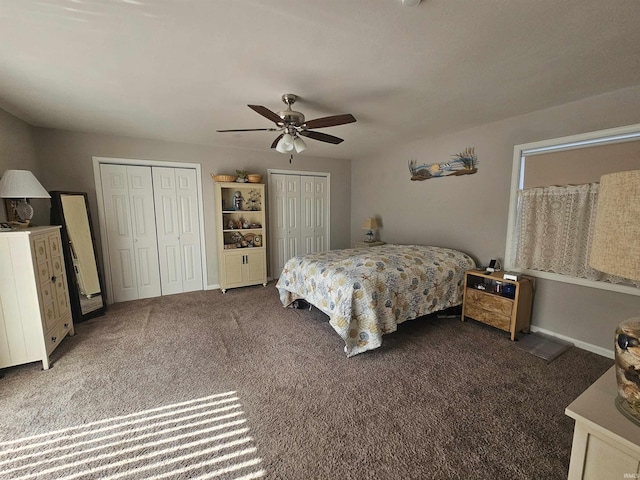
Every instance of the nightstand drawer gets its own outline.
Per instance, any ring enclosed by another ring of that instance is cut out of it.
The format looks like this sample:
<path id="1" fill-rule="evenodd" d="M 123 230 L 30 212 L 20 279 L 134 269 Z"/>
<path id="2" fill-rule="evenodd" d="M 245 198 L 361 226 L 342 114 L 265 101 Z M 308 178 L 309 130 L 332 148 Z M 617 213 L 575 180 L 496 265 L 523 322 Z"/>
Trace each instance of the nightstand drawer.
<path id="1" fill-rule="evenodd" d="M 474 304 L 470 304 L 465 309 L 465 316 L 472 318 L 505 331 L 510 331 L 511 321 L 511 316 L 502 314 L 495 311 L 486 310 Z"/>
<path id="2" fill-rule="evenodd" d="M 466 294 L 471 302 L 479 307 L 479 308 L 492 311 L 509 316 L 512 314 L 513 302 L 512 300 L 478 290 L 467 288 Z"/>

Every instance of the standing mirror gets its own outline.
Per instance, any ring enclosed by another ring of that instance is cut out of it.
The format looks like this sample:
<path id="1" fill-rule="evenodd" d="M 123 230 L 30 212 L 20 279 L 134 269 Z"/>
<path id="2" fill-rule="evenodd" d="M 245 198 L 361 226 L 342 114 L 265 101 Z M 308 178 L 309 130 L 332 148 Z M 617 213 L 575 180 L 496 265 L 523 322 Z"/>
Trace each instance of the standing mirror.
<path id="1" fill-rule="evenodd" d="M 96 316 L 103 315 L 106 309 L 106 305 L 103 294 L 103 286 L 95 251 L 95 242 L 86 193 L 72 192 L 51 191 L 51 211 L 50 220 L 52 225 L 62 225 L 61 233 L 72 313 L 74 322 L 80 322 Z"/>

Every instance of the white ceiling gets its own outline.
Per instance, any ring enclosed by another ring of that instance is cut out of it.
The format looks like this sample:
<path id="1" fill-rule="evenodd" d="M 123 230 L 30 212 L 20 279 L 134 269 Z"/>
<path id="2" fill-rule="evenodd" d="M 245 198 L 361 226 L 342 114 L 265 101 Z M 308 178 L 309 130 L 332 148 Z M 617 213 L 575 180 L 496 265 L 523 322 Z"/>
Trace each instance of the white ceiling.
<path id="1" fill-rule="evenodd" d="M 353 113 L 357 123 L 318 130 L 345 139 L 339 146 L 308 140 L 308 154 L 340 158 L 359 158 L 398 143 L 465 128 L 553 106 L 640 83 L 640 5 L 637 0 L 423 0 L 417 7 L 403 7 L 401 0 L 0 0 L 0 107 L 36 126 L 246 148 L 267 151 L 277 132 L 215 133 L 216 129 L 267 128 L 274 124 L 246 106 L 253 103 L 277 111 L 284 109 L 280 95 L 291 92 L 301 97 L 294 107 L 309 119 L 341 113 Z"/>

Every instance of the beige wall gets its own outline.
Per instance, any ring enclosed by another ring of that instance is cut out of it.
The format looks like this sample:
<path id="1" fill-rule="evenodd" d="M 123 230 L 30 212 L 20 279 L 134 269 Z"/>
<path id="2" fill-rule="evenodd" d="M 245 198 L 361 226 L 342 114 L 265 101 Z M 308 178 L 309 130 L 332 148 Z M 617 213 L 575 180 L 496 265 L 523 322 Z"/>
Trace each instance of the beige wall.
<path id="1" fill-rule="evenodd" d="M 217 284 L 213 204 L 213 185 L 206 176 L 212 171 L 222 173 L 244 168 L 266 174 L 267 168 L 324 171 L 332 173 L 331 226 L 331 244 L 333 248 L 344 248 L 363 236 L 362 221 L 368 216 L 379 216 L 384 224 L 378 235 L 387 242 L 443 245 L 464 250 L 484 264 L 491 258 L 504 258 L 513 149 L 514 145 L 640 122 L 640 86 L 451 134 L 425 137 L 414 142 L 393 146 L 373 157 L 348 161 L 299 156 L 289 165 L 287 156 L 269 152 L 258 152 L 44 129 L 31 129 L 29 125 L 0 110 L 0 168 L 31 168 L 48 190 L 88 191 L 95 224 L 97 216 L 91 156 L 99 156 L 201 163 L 203 175 L 209 285 Z M 541 279 L 537 286 L 532 323 L 541 328 L 610 350 L 615 327 L 621 320 L 640 314 L 640 297 L 599 290 Z M 480 162 L 478 174 L 411 182 L 407 161 L 415 158 L 419 164 L 445 161 L 467 146 L 475 146 Z M 43 212 L 36 205 L 36 217 Z"/>
<path id="2" fill-rule="evenodd" d="M 361 223 L 365 217 L 380 216 L 385 227 L 378 234 L 386 242 L 430 244 L 453 247 L 469 253 L 484 265 L 492 258 L 504 258 L 506 239 L 513 152 L 515 145 L 625 125 L 640 123 L 640 85 L 554 108 L 450 134 L 424 138 L 405 145 L 395 145 L 371 158 L 357 159 L 352 162 L 352 211 L 351 232 L 354 239 L 362 237 Z M 533 315 L 533 324 L 544 329 L 610 350 L 616 325 L 626 318 L 640 315 L 640 297 L 540 279 L 537 286 Z M 415 158 L 418 164 L 442 162 L 469 146 L 475 147 L 479 162 L 479 170 L 477 174 L 431 179 L 421 182 L 411 181 L 407 161 Z"/>
<path id="3" fill-rule="evenodd" d="M 209 286 L 218 284 L 216 249 L 214 198 L 214 185 L 209 173 L 235 173 L 236 168 L 263 174 L 263 182 L 267 179 L 267 169 L 282 169 L 331 173 L 331 248 L 345 248 L 349 246 L 350 224 L 350 161 L 306 156 L 295 156 L 293 162 L 289 164 L 289 156 L 274 152 L 228 149 L 206 146 L 138 139 L 125 137 L 36 128 L 34 134 L 37 155 L 43 172 L 42 176 L 47 188 L 53 190 L 83 191 L 88 193 L 93 223 L 98 241 L 99 237 L 97 206 L 92 156 L 190 163 L 200 164 L 202 171 L 208 282 Z"/>
<path id="4" fill-rule="evenodd" d="M 31 170 L 47 190 L 47 185 L 43 180 L 37 159 L 32 135 L 33 130 L 27 123 L 0 109 L 0 177 L 8 169 Z M 34 208 L 34 216 L 31 222 L 37 225 L 47 225 L 49 217 L 49 201 L 45 199 L 32 199 L 31 203 Z M 0 221 L 6 221 L 6 212 L 3 198 L 0 207 Z"/>

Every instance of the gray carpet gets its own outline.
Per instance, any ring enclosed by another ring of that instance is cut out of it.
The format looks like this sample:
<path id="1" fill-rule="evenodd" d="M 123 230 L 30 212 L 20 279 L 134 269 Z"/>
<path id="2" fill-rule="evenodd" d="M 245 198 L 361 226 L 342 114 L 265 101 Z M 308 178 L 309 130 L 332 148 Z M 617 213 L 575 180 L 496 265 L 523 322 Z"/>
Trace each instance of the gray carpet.
<path id="1" fill-rule="evenodd" d="M 518 349 L 505 333 L 476 322 L 432 316 L 402 324 L 397 332 L 386 336 L 382 348 L 346 359 L 341 341 L 321 312 L 282 308 L 276 290 L 273 285 L 233 290 L 197 292 L 111 305 L 107 315 L 76 325 L 76 337 L 65 339 L 53 356 L 54 367 L 46 372 L 36 363 L 3 370 L 0 382 L 0 469 L 6 478 L 117 478 L 430 479 L 567 478 L 573 426 L 563 409 L 613 364 L 612 360 L 572 347 L 551 363 Z"/>

